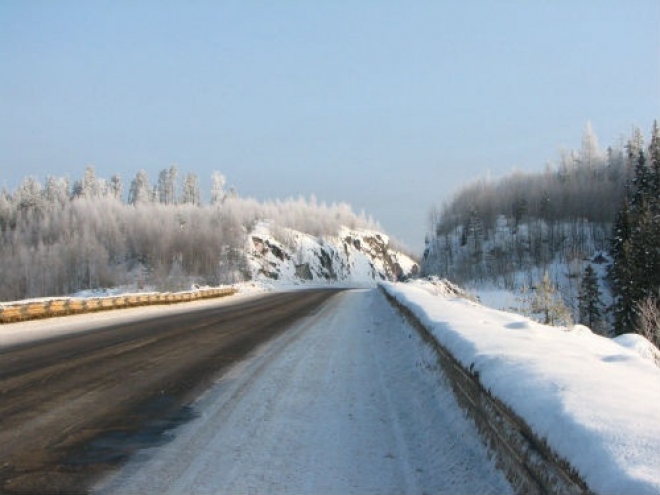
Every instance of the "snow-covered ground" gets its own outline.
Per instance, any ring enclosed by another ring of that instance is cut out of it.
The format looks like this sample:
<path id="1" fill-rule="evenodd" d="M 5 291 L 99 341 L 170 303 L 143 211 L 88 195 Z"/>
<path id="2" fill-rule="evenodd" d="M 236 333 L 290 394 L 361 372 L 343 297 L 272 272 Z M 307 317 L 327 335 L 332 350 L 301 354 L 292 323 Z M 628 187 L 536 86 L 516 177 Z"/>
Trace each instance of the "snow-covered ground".
<path id="1" fill-rule="evenodd" d="M 449 390 L 433 368 L 434 358 L 376 290 L 348 291 L 321 312 L 269 344 L 232 370 L 195 405 L 202 417 L 179 429 L 173 442 L 163 447 L 141 453 L 123 470 L 100 487 L 103 493 L 168 491 L 172 492 L 245 491 L 388 492 L 397 491 L 500 492 L 510 490 L 487 459 L 476 433 L 457 408 Z M 432 328 L 438 340 L 466 366 L 478 372 L 482 383 L 512 408 L 599 493 L 660 493 L 660 359 L 658 351 L 639 335 L 629 335 L 607 340 L 578 325 L 569 331 L 539 324 L 517 314 L 498 311 L 458 297 L 441 284 L 420 281 L 384 286 Z M 152 306 L 9 324 L 0 326 L 0 346 L 208 305 L 230 304 L 266 291 L 300 289 L 317 283 L 283 281 L 242 284 L 238 296 L 166 306 Z"/>
<path id="2" fill-rule="evenodd" d="M 421 281 L 404 284 L 383 284 L 387 291 L 415 313 L 434 335 L 464 366 L 477 372 L 483 385 L 521 416 L 549 446 L 572 465 L 596 493 L 660 494 L 660 369 L 654 361 L 657 351 L 639 335 L 610 339 L 593 334 L 586 327 L 577 326 L 569 330 L 541 325 L 517 314 L 494 310 L 444 291 L 442 285 Z"/>
<path id="3" fill-rule="evenodd" d="M 281 336 L 267 344 L 229 372 L 195 404 L 200 417 L 178 429 L 171 443 L 139 453 L 121 470 L 99 484 L 96 493 L 511 493 L 511 488 L 490 460 L 474 426 L 457 406 L 450 389 L 434 365 L 436 359 L 377 289 L 346 291 Z"/>

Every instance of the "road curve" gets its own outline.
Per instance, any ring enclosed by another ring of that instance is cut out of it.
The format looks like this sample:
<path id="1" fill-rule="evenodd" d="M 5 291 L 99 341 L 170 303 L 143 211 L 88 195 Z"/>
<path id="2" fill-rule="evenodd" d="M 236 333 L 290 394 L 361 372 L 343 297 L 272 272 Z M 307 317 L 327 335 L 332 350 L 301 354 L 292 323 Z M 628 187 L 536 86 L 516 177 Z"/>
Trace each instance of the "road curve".
<path id="1" fill-rule="evenodd" d="M 0 493 L 84 493 L 99 476 L 121 463 L 135 450 L 163 439 L 162 432 L 193 415 L 188 405 L 227 366 L 245 357 L 252 349 L 281 332 L 301 317 L 307 316 L 338 291 L 331 290 L 311 290 L 296 292 L 271 294 L 244 302 L 106 327 L 96 330 L 0 349 Z"/>

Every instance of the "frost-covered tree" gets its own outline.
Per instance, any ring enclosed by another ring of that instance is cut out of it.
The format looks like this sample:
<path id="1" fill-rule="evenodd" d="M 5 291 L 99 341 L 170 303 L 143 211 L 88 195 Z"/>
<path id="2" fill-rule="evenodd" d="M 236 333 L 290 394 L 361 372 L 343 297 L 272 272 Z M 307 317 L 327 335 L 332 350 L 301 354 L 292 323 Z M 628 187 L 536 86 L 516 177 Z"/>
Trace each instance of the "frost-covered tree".
<path id="1" fill-rule="evenodd" d="M 46 182 L 43 193 L 45 200 L 51 208 L 56 207 L 62 208 L 69 202 L 71 194 L 69 188 L 69 183 L 68 179 L 58 178 L 52 176 L 48 176 Z"/>
<path id="2" fill-rule="evenodd" d="M 92 198 L 102 196 L 104 193 L 103 183 L 96 176 L 95 169 L 89 165 L 85 170 L 82 178 L 74 183 L 72 191 L 72 197 L 77 198 L 81 197 L 88 198 Z"/>
<path id="3" fill-rule="evenodd" d="M 569 310 L 566 306 L 557 290 L 556 286 L 553 284 L 547 271 L 546 271 L 540 283 L 535 290 L 531 302 L 531 310 L 533 314 L 541 315 L 541 322 L 550 325 L 555 325 L 559 324 L 570 325 L 571 321 L 571 315 Z"/>
<path id="4" fill-rule="evenodd" d="M 191 204 L 197 206 L 201 205 L 201 193 L 198 178 L 196 174 L 192 173 L 186 174 L 182 187 L 181 200 L 181 204 Z"/>
<path id="5" fill-rule="evenodd" d="M 269 219 L 274 230 L 284 231 L 289 227 L 317 236 L 336 234 L 340 226 L 378 228 L 371 218 L 355 214 L 347 204 L 326 204 L 302 198 L 270 202 L 262 202 L 233 195 L 232 199 L 209 207 L 199 203 L 199 186 L 193 173 L 187 179 L 190 202 L 183 204 L 164 204 L 154 200 L 146 172 L 140 170 L 131 184 L 127 203 L 122 202 L 119 175 L 107 181 L 94 177 L 100 191 L 105 191 L 103 184 L 107 184 L 107 193 L 70 195 L 67 179 L 48 178 L 45 189 L 36 178 L 26 178 L 15 191 L 0 190 L 0 271 L 4 279 L 0 287 L 0 300 L 68 294 L 81 290 L 129 283 L 139 277 L 139 284 L 166 289 L 181 289 L 193 283 L 210 284 L 233 282 L 250 276 L 244 250 L 246 237 L 259 220 Z M 81 179 L 78 191 L 88 190 Z"/>
<path id="6" fill-rule="evenodd" d="M 121 199 L 122 194 L 123 190 L 123 182 L 121 176 L 118 174 L 114 174 L 110 179 L 108 188 L 109 190 L 109 195 L 117 200 Z"/>
<path id="7" fill-rule="evenodd" d="M 9 192 L 4 187 L 0 192 L 0 233 L 4 234 L 4 233 L 12 231 L 16 225 L 16 210 L 15 205 Z"/>
<path id="8" fill-rule="evenodd" d="M 636 304 L 636 311 L 637 317 L 636 328 L 637 332 L 645 337 L 657 347 L 660 348 L 660 298 L 657 293 L 647 296 Z"/>
<path id="9" fill-rule="evenodd" d="M 176 204 L 176 185 L 178 177 L 178 169 L 176 165 L 172 165 L 169 169 L 164 169 L 160 172 L 157 185 L 157 197 L 159 202 L 163 204 Z"/>
<path id="10" fill-rule="evenodd" d="M 152 191 L 146 171 L 140 169 L 131 183 L 128 198 L 129 204 L 136 205 L 150 203 L 152 200 Z"/>
<path id="11" fill-rule="evenodd" d="M 36 177 L 27 177 L 22 182 L 16 191 L 13 196 L 13 200 L 19 213 L 26 215 L 41 215 L 45 209 L 45 202 L 43 198 L 43 187 Z"/>
<path id="12" fill-rule="evenodd" d="M 582 139 L 582 147 L 580 153 L 579 159 L 581 163 L 591 169 L 592 169 L 601 164 L 603 157 L 602 153 L 599 148 L 598 140 L 590 122 L 588 122 L 585 128 Z"/>
<path id="13" fill-rule="evenodd" d="M 212 174 L 212 180 L 211 199 L 210 204 L 214 206 L 218 206 L 224 201 L 226 194 L 224 189 L 226 184 L 226 177 L 218 171 L 214 171 Z"/>

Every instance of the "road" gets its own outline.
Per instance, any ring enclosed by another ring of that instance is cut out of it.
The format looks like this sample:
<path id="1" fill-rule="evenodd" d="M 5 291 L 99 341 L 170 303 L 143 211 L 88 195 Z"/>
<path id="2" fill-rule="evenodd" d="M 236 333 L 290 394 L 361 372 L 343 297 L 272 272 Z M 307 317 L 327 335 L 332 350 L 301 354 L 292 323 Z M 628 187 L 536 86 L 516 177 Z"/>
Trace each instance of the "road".
<path id="1" fill-rule="evenodd" d="M 85 493 L 101 475 L 125 462 L 137 449 L 154 445 L 167 438 L 167 431 L 181 422 L 192 419 L 197 414 L 189 404 L 230 365 L 243 359 L 258 346 L 277 335 L 301 318 L 310 315 L 337 292 L 329 290 L 271 294 L 244 302 L 127 323 L 108 325 L 103 328 L 0 349 L 0 493 Z"/>
<path id="2" fill-rule="evenodd" d="M 504 494 L 513 492 L 501 473 L 495 468 L 475 428 L 455 402 L 448 383 L 438 368 L 436 357 L 377 289 L 345 291 L 333 297 L 308 318 L 302 319 L 244 360 L 228 369 L 221 379 L 195 402 L 193 408 L 199 416 L 179 427 L 171 441 L 156 448 L 140 451 L 120 470 L 101 481 L 93 491 L 99 495 L 151 493 L 167 494 L 250 493 L 493 493 Z"/>

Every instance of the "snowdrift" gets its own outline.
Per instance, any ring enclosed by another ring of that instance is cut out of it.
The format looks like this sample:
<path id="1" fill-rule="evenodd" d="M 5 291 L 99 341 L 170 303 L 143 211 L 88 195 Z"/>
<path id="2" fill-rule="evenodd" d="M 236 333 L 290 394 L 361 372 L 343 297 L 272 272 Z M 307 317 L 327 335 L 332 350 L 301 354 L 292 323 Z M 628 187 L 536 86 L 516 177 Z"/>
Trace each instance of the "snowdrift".
<path id="1" fill-rule="evenodd" d="M 489 392 L 516 413 L 547 446 L 570 465 L 591 490 L 597 493 L 617 493 L 660 494 L 660 371 L 652 359 L 642 357 L 637 351 L 639 341 L 633 347 L 624 338 L 622 343 L 599 336 L 580 326 L 576 331 L 542 325 L 519 315 L 490 309 L 457 294 L 450 284 L 415 281 L 403 284 L 382 283 L 381 287 L 412 313 L 443 347 L 449 351 L 465 370 L 469 370 Z"/>

